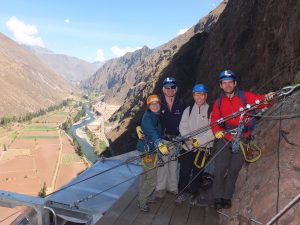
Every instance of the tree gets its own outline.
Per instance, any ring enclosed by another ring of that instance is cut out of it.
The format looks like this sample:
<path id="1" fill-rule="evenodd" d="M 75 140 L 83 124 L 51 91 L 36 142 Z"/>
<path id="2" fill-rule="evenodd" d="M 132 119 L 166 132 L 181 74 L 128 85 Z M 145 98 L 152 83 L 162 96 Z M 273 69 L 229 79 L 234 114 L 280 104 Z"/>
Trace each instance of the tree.
<path id="1" fill-rule="evenodd" d="M 44 182 L 44 183 L 40 190 L 38 194 L 38 196 L 43 198 L 46 197 L 46 188 L 47 190 L 46 182 Z"/>

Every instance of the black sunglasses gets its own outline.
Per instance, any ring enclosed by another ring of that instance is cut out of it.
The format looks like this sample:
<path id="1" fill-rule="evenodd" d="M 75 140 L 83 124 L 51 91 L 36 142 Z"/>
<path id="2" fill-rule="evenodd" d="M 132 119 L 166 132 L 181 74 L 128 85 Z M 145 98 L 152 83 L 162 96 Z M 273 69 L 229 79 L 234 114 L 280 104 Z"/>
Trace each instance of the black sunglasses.
<path id="1" fill-rule="evenodd" d="M 170 87 L 165 87 L 165 89 L 176 89 L 176 86 L 172 86 Z"/>

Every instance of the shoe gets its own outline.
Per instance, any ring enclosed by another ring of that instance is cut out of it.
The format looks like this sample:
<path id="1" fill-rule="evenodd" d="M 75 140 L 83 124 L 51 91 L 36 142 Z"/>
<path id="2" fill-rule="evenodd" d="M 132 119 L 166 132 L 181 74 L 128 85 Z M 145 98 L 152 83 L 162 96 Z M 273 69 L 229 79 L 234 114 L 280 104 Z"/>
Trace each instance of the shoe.
<path id="1" fill-rule="evenodd" d="M 148 197 L 147 202 L 148 203 L 154 203 L 158 202 L 159 199 L 157 198 L 155 194 L 152 194 L 152 195 Z"/>
<path id="2" fill-rule="evenodd" d="M 149 212 L 150 209 L 148 205 L 146 204 L 139 204 L 139 208 L 141 212 Z"/>
<path id="3" fill-rule="evenodd" d="M 205 199 L 199 199 L 198 197 L 196 204 L 197 207 L 209 207 L 209 204 L 207 200 Z"/>
<path id="4" fill-rule="evenodd" d="M 190 206 L 194 206 L 192 207 L 196 206 L 197 202 L 198 202 L 197 197 L 198 196 L 192 195 L 191 194 L 189 202 Z"/>
<path id="5" fill-rule="evenodd" d="M 157 198 L 161 199 L 165 197 L 166 193 L 166 191 L 164 190 L 158 190 L 158 192 L 157 190 L 155 194 Z"/>
<path id="6" fill-rule="evenodd" d="M 178 191 L 169 191 L 167 192 L 173 195 L 177 195 L 178 193 Z"/>
<path id="7" fill-rule="evenodd" d="M 174 202 L 176 202 L 174 203 L 179 205 L 186 201 L 188 197 L 188 194 L 187 193 L 183 193 L 181 194 L 176 198 Z"/>
<path id="8" fill-rule="evenodd" d="M 231 208 L 232 203 L 230 199 L 222 199 L 223 203 L 223 207 L 224 209 L 228 209 Z"/>
<path id="9" fill-rule="evenodd" d="M 222 209 L 223 207 L 223 200 L 220 198 L 218 198 L 214 200 L 214 206 L 216 210 Z"/>

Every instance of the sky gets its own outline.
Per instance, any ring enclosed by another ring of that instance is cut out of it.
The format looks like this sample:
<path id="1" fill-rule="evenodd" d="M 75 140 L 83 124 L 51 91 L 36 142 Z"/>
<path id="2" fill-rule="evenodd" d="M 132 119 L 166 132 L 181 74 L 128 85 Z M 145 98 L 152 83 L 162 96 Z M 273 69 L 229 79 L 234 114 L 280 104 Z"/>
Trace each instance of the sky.
<path id="1" fill-rule="evenodd" d="M 77 57 L 90 62 L 98 61 L 102 62 L 106 60 L 124 55 L 127 52 L 132 52 L 146 45 L 150 48 L 155 48 L 167 42 L 194 25 L 203 17 L 221 3 L 221 0 L 110 0 L 10 0 L 0 0 L 0 32 L 17 42 L 21 44 L 46 48 L 58 54 L 64 54 Z"/>

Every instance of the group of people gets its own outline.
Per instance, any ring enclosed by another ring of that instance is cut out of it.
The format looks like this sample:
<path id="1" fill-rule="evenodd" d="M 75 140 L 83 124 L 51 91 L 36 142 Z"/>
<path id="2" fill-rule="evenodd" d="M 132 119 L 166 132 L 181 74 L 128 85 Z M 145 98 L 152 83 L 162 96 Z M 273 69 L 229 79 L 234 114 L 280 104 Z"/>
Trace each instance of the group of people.
<path id="1" fill-rule="evenodd" d="M 244 154 L 233 146 L 235 137 L 230 131 L 238 127 L 241 121 L 239 115 L 225 121 L 221 119 L 238 111 L 242 107 L 260 101 L 270 102 L 274 96 L 274 91 L 264 95 L 238 90 L 236 75 L 232 70 L 225 70 L 219 74 L 219 83 L 222 93 L 214 103 L 212 109 L 206 101 L 208 93 L 206 86 L 202 84 L 195 85 L 192 91 L 194 101 L 192 105 L 187 106 L 183 100 L 177 94 L 178 87 L 175 77 L 167 77 L 163 82 L 162 95 L 150 95 L 147 99 L 147 108 L 142 118 L 141 124 L 137 130 L 139 138 L 137 144 L 137 149 L 143 153 L 142 162 L 143 171 L 140 176 L 139 187 L 139 207 L 141 211 L 146 212 L 150 211 L 149 204 L 163 198 L 168 192 L 177 196 L 175 203 L 180 204 L 189 199 L 191 204 L 195 205 L 201 191 L 207 190 L 212 186 L 214 205 L 215 209 L 230 208 L 238 174 L 244 163 Z M 241 139 L 246 140 L 250 138 L 252 129 L 250 121 L 244 123 L 241 133 Z M 204 166 L 211 154 L 217 154 L 210 166 Z M 258 106 L 262 108 L 266 107 L 269 103 Z"/>

